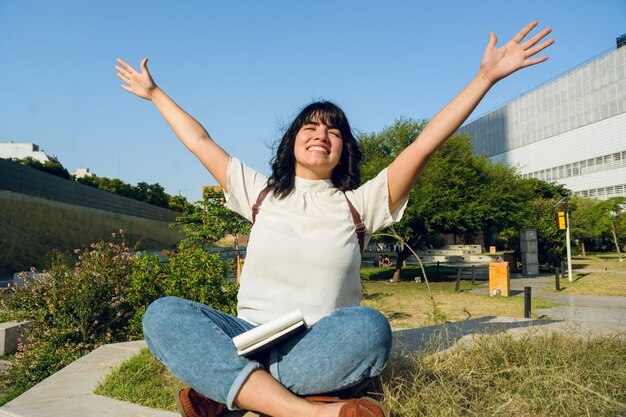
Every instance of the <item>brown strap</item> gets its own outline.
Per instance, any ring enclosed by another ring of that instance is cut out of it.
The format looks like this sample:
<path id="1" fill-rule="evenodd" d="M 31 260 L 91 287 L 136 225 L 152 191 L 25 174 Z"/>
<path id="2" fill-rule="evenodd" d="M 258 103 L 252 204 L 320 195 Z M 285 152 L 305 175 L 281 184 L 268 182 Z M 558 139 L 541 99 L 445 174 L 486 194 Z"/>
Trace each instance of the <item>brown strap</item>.
<path id="1" fill-rule="evenodd" d="M 355 225 L 358 240 L 361 254 L 362 255 L 364 251 L 365 226 L 361 219 L 360 215 L 344 192 L 344 196 L 348 204 L 353 221 Z M 262 203 L 270 191 L 272 187 L 268 186 L 261 191 L 258 197 L 256 203 L 252 207 L 252 224 L 255 223 L 257 214 Z"/>
<path id="2" fill-rule="evenodd" d="M 256 202 L 252 207 L 252 224 L 254 224 L 261 205 L 263 201 L 266 197 L 271 189 L 271 188 L 272 187 L 268 186 L 266 188 L 261 191 L 258 197 Z"/>
<path id="3" fill-rule="evenodd" d="M 361 219 L 360 215 L 351 202 L 348 198 L 344 192 L 344 196 L 348 204 L 355 226 L 360 249 L 361 256 L 364 252 L 364 243 L 365 233 L 366 229 L 364 224 Z"/>

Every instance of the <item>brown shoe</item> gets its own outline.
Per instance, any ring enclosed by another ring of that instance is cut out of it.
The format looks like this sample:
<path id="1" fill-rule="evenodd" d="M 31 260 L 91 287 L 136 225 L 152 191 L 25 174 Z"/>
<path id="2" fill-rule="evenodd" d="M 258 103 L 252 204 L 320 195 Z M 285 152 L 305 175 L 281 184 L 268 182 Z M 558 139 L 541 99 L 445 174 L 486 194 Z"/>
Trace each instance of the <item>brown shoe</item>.
<path id="1" fill-rule="evenodd" d="M 314 396 L 306 397 L 307 401 L 322 403 L 346 403 L 340 410 L 339 417 L 389 417 L 389 413 L 382 405 L 372 398 L 366 397 L 355 399 L 340 399 L 336 397 Z"/>
<path id="2" fill-rule="evenodd" d="M 187 387 L 179 391 L 176 397 L 176 402 L 181 415 L 184 417 L 216 417 L 225 410 L 226 405 L 212 400 L 206 397 L 189 387 Z"/>

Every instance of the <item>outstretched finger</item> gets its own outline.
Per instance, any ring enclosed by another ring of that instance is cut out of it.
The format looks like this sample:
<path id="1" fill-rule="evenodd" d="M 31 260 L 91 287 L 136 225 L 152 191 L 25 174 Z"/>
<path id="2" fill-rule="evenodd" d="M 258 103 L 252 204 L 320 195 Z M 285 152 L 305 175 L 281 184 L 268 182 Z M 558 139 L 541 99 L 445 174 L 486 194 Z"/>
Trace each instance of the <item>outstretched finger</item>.
<path id="1" fill-rule="evenodd" d="M 533 21 L 526 26 L 516 35 L 511 39 L 515 42 L 519 43 L 527 36 L 529 32 L 538 25 L 538 21 Z"/>
<path id="2" fill-rule="evenodd" d="M 532 66 L 545 61 L 548 60 L 548 56 L 541 56 L 543 57 L 528 59 L 524 61 L 523 66 L 524 67 Z"/>
<path id="3" fill-rule="evenodd" d="M 118 71 L 118 74 L 121 74 L 125 76 L 126 77 L 130 78 L 130 73 L 124 69 L 118 66 L 113 67 Z"/>
<path id="4" fill-rule="evenodd" d="M 119 78 L 123 81 L 128 84 L 130 84 L 130 79 L 124 75 L 118 72 L 117 74 L 118 78 Z"/>
<path id="5" fill-rule="evenodd" d="M 120 65 L 122 67 L 130 74 L 137 71 L 131 66 L 131 65 L 118 58 L 116 60 Z"/>
<path id="6" fill-rule="evenodd" d="M 534 55 L 548 47 L 554 43 L 554 39 L 550 39 L 546 41 L 529 49 L 526 50 L 525 55 L 526 57 L 530 57 Z"/>
<path id="7" fill-rule="evenodd" d="M 521 45 L 524 49 L 528 49 L 532 47 L 552 31 L 549 27 L 543 30 L 535 35 L 533 37 L 526 41 Z"/>

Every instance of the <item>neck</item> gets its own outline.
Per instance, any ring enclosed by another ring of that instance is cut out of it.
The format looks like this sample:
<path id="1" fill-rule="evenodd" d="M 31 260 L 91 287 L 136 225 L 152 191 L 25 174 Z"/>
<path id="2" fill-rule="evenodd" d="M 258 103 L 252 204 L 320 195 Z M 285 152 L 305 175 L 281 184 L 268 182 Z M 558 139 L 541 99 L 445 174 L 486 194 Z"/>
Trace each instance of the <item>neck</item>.
<path id="1" fill-rule="evenodd" d="M 328 173 L 323 172 L 319 172 L 305 167 L 300 166 L 296 166 L 295 173 L 296 176 L 304 179 L 311 180 L 327 180 L 332 179 L 332 171 Z"/>

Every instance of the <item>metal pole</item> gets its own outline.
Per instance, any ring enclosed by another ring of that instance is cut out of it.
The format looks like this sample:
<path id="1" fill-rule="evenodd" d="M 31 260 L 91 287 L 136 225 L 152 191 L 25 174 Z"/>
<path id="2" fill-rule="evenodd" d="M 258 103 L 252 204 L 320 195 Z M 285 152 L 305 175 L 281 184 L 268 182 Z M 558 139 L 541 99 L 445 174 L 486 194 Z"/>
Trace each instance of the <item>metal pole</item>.
<path id="1" fill-rule="evenodd" d="M 568 281 L 573 283 L 572 270 L 571 250 L 570 235 L 569 214 L 569 210 L 567 204 L 566 207 L 566 246 L 567 252 L 568 274 Z"/>
<path id="2" fill-rule="evenodd" d="M 457 271 L 457 278 L 455 287 L 455 291 L 458 292 L 460 291 L 460 284 L 461 272 L 461 268 L 458 268 Z"/>
<path id="3" fill-rule="evenodd" d="M 439 277 L 440 267 L 440 261 L 437 261 L 436 268 L 436 277 Z"/>
<path id="4" fill-rule="evenodd" d="M 560 270 L 559 268 L 555 268 L 555 280 L 556 290 L 559 291 L 560 291 Z"/>
<path id="5" fill-rule="evenodd" d="M 476 285 L 475 284 L 475 265 L 472 265 L 472 286 Z"/>
<path id="6" fill-rule="evenodd" d="M 527 286 L 525 287 L 524 288 L 524 317 L 526 318 L 530 318 L 531 308 L 531 287 Z"/>

